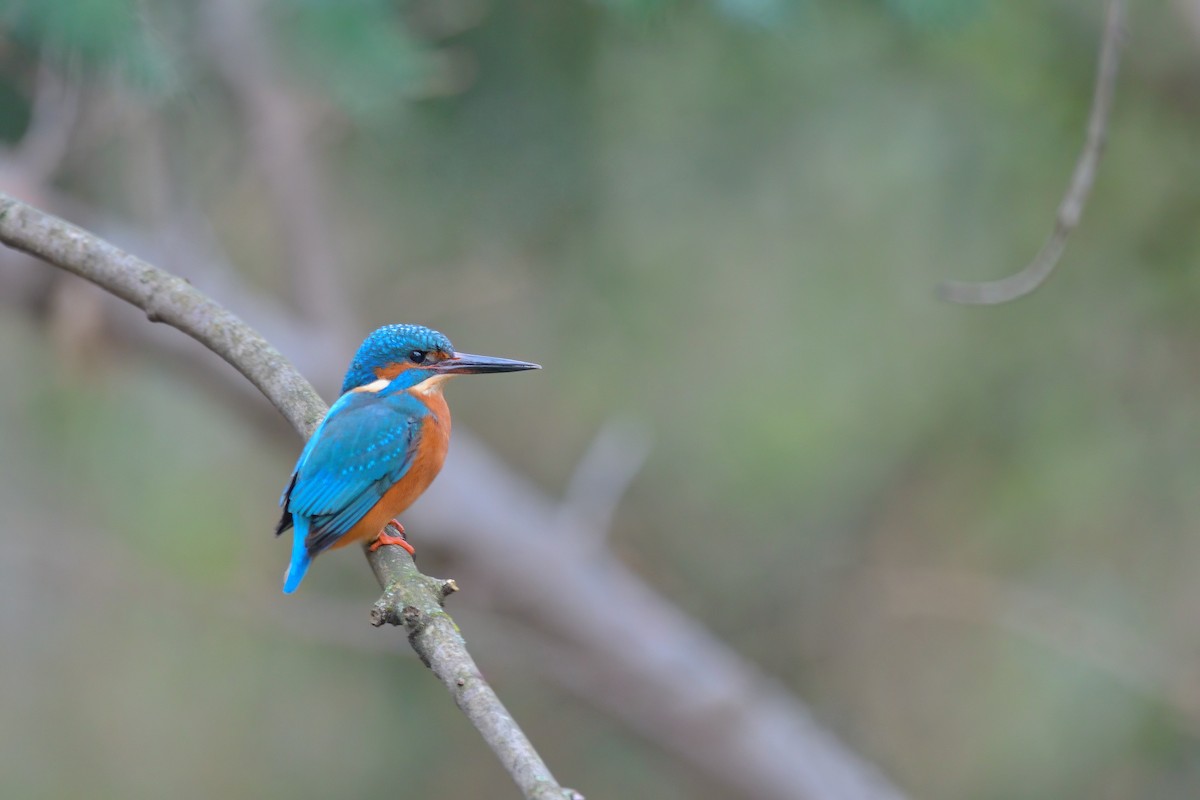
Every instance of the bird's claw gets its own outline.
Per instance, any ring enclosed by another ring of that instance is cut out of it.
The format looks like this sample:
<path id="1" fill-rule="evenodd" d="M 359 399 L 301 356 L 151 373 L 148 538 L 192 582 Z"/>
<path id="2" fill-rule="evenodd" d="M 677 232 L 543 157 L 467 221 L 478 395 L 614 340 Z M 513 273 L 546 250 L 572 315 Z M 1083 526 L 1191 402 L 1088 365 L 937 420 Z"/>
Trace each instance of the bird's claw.
<path id="1" fill-rule="evenodd" d="M 380 546 L 389 545 L 396 545 L 406 550 L 410 555 L 415 556 L 415 548 L 407 541 L 404 528 L 398 521 L 393 519 L 390 524 L 398 530 L 400 535 L 399 537 L 395 537 L 388 534 L 386 527 L 370 545 L 368 549 L 372 552 L 376 551 Z"/>

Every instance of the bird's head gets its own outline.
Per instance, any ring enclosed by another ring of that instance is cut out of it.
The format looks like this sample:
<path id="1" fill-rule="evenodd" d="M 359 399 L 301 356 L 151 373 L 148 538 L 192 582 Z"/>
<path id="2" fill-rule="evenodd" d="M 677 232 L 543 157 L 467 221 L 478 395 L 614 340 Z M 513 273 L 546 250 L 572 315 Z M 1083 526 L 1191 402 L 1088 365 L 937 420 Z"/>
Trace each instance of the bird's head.
<path id="1" fill-rule="evenodd" d="M 439 332 L 422 326 L 406 324 L 393 324 L 377 329 L 366 338 L 358 350 L 344 379 L 342 393 L 363 388 L 401 390 L 428 383 L 431 389 L 450 377 L 463 374 L 478 374 L 540 369 L 539 365 L 533 363 L 457 352 L 447 337 Z"/>

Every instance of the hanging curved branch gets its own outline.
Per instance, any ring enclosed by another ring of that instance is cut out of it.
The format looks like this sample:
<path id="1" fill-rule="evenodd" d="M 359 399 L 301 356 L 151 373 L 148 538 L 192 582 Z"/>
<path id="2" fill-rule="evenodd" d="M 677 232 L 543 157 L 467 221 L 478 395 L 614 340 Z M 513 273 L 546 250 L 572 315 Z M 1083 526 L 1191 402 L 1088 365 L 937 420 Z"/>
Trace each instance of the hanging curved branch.
<path id="1" fill-rule="evenodd" d="M 1031 262 L 1021 271 L 1002 279 L 984 282 L 968 282 L 948 281 L 941 284 L 939 294 L 945 300 L 962 304 L 993 305 L 1018 299 L 1034 291 L 1050 276 L 1063 254 L 1068 238 L 1079 222 L 1093 184 L 1098 165 L 1104 150 L 1117 75 L 1125 12 L 1123 0 L 1109 0 L 1094 92 L 1085 142 L 1064 197 L 1057 211 L 1055 227 L 1049 238 Z"/>
<path id="2" fill-rule="evenodd" d="M 328 409 L 306 379 L 275 348 L 240 319 L 184 280 L 141 260 L 82 229 L 6 195 L 0 193 L 0 242 L 80 276 L 145 311 L 150 322 L 167 322 L 222 357 L 256 386 L 304 438 L 308 438 Z M 408 555 L 396 547 L 384 547 L 367 556 L 385 593 L 372 611 L 372 622 L 404 625 L 414 651 L 450 690 L 456 701 L 529 800 L 583 800 L 577 792 L 559 786 L 536 751 L 480 673 L 454 623 L 442 608 L 443 598 L 456 589 L 452 581 L 440 581 L 421 575 Z"/>

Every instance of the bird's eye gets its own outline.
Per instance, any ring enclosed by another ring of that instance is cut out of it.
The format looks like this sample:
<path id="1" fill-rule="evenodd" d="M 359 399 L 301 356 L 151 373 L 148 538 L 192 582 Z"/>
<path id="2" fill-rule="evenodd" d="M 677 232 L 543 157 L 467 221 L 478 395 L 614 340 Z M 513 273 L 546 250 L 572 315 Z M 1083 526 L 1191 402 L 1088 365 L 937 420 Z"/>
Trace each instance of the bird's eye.
<path id="1" fill-rule="evenodd" d="M 408 356 L 410 361 L 415 364 L 423 364 L 426 360 L 428 355 L 426 351 L 420 350 L 412 350 Z"/>

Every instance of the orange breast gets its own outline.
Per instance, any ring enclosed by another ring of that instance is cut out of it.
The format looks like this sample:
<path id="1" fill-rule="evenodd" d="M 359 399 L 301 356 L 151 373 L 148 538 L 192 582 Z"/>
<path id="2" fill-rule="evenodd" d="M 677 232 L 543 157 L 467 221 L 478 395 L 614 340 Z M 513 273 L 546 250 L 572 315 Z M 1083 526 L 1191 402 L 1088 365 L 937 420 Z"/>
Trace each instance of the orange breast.
<path id="1" fill-rule="evenodd" d="M 442 468 L 448 450 L 451 426 L 449 410 L 440 391 L 435 391 L 425 395 L 417 395 L 431 412 L 423 421 L 419 436 L 417 449 L 411 466 L 401 479 L 389 489 L 375 506 L 342 537 L 333 544 L 330 549 L 346 546 L 352 542 L 364 539 L 374 539 L 391 520 L 409 507 L 429 486 Z"/>

